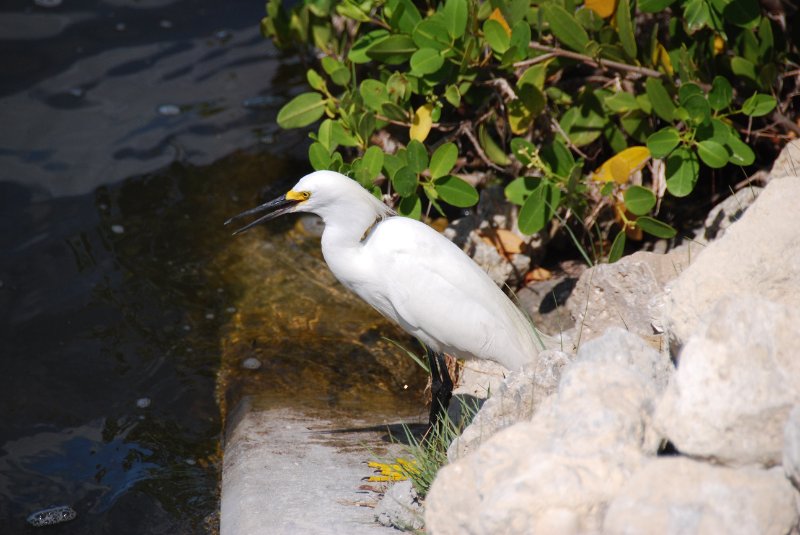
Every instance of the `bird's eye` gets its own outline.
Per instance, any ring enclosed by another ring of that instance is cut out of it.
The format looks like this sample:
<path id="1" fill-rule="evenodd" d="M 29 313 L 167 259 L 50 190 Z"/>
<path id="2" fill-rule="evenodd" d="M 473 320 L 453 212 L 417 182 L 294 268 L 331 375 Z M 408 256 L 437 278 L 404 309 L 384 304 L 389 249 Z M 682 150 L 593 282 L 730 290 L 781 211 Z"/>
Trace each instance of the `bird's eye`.
<path id="1" fill-rule="evenodd" d="M 310 192 L 306 191 L 304 191 L 300 193 L 302 200 L 307 200 L 311 196 Z"/>

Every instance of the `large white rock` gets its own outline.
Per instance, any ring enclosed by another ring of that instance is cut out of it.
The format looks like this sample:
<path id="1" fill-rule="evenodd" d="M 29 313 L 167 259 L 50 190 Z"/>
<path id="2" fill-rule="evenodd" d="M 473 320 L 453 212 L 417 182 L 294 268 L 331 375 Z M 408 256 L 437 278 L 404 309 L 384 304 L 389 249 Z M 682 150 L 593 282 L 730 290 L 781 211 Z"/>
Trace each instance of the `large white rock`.
<path id="1" fill-rule="evenodd" d="M 757 464 L 772 466 L 781 463 L 784 439 L 784 426 L 792 407 L 800 402 L 800 359 L 797 343 L 800 338 L 800 311 L 754 296 L 724 297 L 707 315 L 702 329 L 689 339 L 680 355 L 677 371 L 659 403 L 656 412 L 656 427 L 683 453 L 711 459 L 730 465 Z"/>
<path id="2" fill-rule="evenodd" d="M 651 461 L 628 481 L 610 504 L 603 525 L 603 533 L 607 535 L 637 535 L 647 533 L 686 535 L 753 535 L 783 535 L 789 533 L 798 521 L 795 505 L 796 494 L 779 469 L 764 470 L 753 468 L 733 469 L 715 466 L 679 457 L 665 457 Z"/>
<path id="3" fill-rule="evenodd" d="M 574 358 L 567 354 L 553 349 L 540 352 L 536 365 L 520 371 L 507 372 L 507 377 L 491 394 L 474 417 L 472 421 L 452 443 L 448 450 L 448 458 L 453 461 L 476 449 L 498 431 L 521 421 L 529 421 L 540 404 L 557 389 L 561 376 L 561 370 Z"/>
<path id="4" fill-rule="evenodd" d="M 660 328 L 665 284 L 678 276 L 687 268 L 696 248 L 682 247 L 667 254 L 637 252 L 612 264 L 599 264 L 584 271 L 566 305 L 576 322 L 578 345 L 599 336 L 611 327 L 620 327 L 640 336 L 651 337 L 661 332 Z"/>
<path id="5" fill-rule="evenodd" d="M 669 331 L 673 344 L 680 347 L 696 329 L 700 320 L 715 304 L 721 296 L 755 294 L 796 309 L 800 308 L 800 208 L 800 178 L 793 176 L 771 181 L 741 219 L 729 227 L 722 238 L 708 245 L 676 279 L 668 285 L 664 306 L 664 325 Z"/>
<path id="6" fill-rule="evenodd" d="M 464 534 L 586 533 L 600 530 L 606 504 L 644 460 L 646 455 L 655 453 L 659 438 L 648 428 L 657 388 L 649 376 L 656 364 L 648 362 L 636 369 L 645 359 L 627 359 L 611 352 L 596 357 L 587 349 L 580 358 L 565 368 L 557 392 L 542 402 L 530 422 L 521 422 L 504 429 L 479 446 L 477 450 L 441 470 L 427 497 L 425 518 L 428 531 L 434 534 Z M 649 354 L 655 358 L 659 354 L 654 351 Z"/>

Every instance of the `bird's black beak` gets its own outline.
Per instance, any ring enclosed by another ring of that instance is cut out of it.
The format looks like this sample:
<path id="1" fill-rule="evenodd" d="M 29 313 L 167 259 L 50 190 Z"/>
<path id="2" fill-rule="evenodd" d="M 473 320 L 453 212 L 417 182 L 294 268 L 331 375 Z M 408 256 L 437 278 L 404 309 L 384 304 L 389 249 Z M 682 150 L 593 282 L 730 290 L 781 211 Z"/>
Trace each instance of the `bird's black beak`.
<path id="1" fill-rule="evenodd" d="M 296 199 L 288 199 L 286 195 L 282 196 L 259 206 L 241 213 L 227 220 L 224 225 L 227 225 L 242 218 L 267 212 L 265 214 L 232 233 L 234 236 L 244 232 L 257 225 L 278 217 L 290 211 L 300 201 Z"/>

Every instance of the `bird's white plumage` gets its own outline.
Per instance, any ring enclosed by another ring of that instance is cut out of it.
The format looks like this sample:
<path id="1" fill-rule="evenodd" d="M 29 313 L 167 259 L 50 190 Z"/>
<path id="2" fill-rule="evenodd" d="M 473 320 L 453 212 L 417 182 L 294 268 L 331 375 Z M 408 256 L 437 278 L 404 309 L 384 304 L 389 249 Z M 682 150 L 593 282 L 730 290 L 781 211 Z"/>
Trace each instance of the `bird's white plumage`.
<path id="1" fill-rule="evenodd" d="M 297 204 L 295 210 L 316 213 L 326 222 L 322 238 L 322 249 L 326 262 L 337 279 L 385 316 L 436 351 L 442 351 L 463 358 L 492 359 L 512 370 L 535 361 L 542 347 L 537 334 L 529 321 L 478 265 L 455 245 L 433 229 L 418 221 L 394 215 L 392 211 L 351 179 L 331 171 L 321 171 L 305 176 L 291 191 L 311 193 L 308 199 Z"/>

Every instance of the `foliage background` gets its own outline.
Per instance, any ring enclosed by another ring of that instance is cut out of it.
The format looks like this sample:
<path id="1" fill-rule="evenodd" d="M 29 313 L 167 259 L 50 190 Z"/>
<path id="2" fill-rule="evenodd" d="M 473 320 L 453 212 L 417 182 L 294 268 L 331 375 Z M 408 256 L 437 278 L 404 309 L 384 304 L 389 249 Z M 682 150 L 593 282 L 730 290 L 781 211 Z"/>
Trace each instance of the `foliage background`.
<path id="1" fill-rule="evenodd" d="M 477 203 L 479 187 L 501 181 L 508 200 L 520 206 L 518 225 L 523 233 L 575 228 L 596 257 L 620 258 L 628 239 L 641 240 L 644 234 L 671 239 L 693 208 L 750 182 L 754 171 L 770 162 L 787 139 L 800 135 L 795 102 L 798 94 L 797 8 L 774 0 L 608 0 L 493 1 L 459 0 L 416 2 L 409 0 L 305 0 L 289 7 L 279 0 L 269 0 L 261 31 L 282 48 L 304 54 L 309 90 L 296 96 L 281 109 L 277 121 L 282 128 L 315 127 L 308 156 L 313 168 L 344 172 L 378 195 L 388 196 L 401 214 L 417 218 L 433 210 L 445 215 L 450 207 L 468 207 Z"/>

